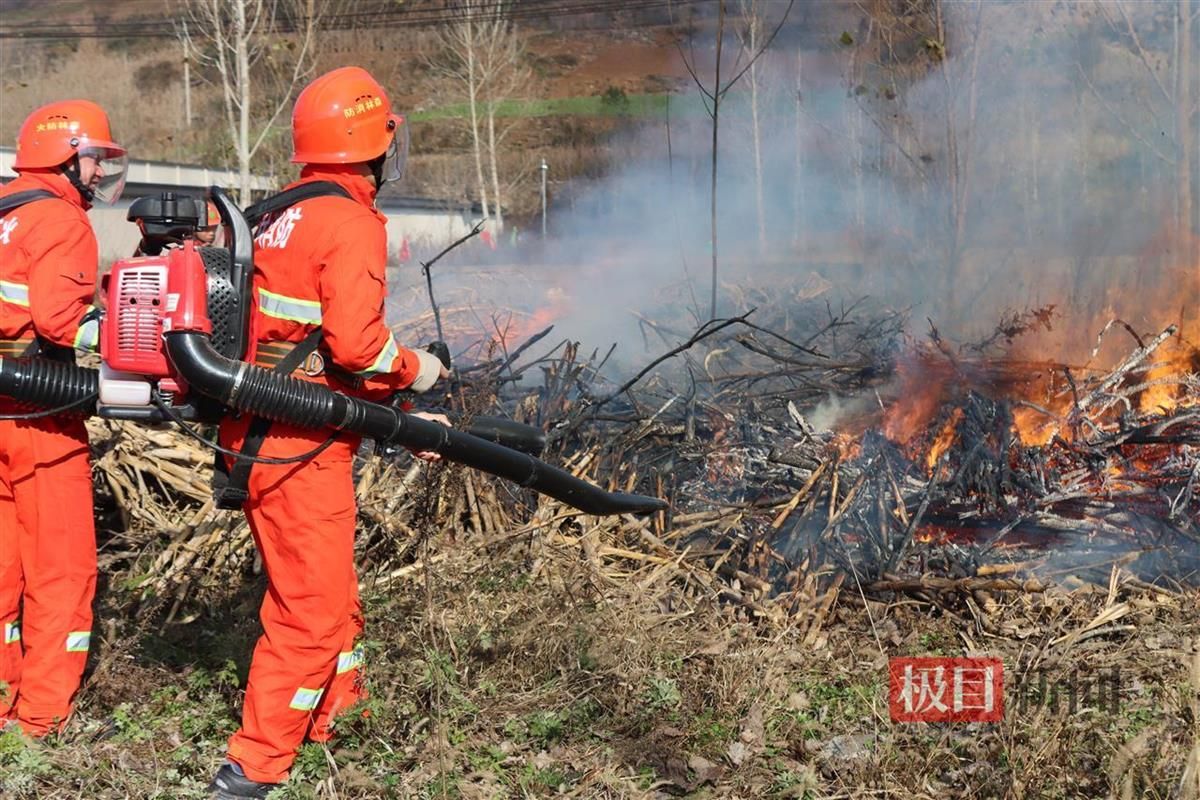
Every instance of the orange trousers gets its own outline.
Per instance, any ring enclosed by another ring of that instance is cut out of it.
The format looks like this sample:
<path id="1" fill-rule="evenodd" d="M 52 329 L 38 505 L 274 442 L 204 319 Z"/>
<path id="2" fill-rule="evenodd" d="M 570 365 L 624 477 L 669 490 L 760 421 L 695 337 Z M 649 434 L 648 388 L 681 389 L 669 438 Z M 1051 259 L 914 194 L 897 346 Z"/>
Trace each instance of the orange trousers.
<path id="1" fill-rule="evenodd" d="M 268 589 L 259 613 L 264 631 L 255 648 L 249 672 L 241 728 L 229 739 L 228 754 L 252 780 L 271 783 L 285 782 L 297 750 L 304 740 L 326 741 L 331 737 L 335 717 L 366 695 L 361 680 L 363 652 L 355 643 L 364 626 L 354 563 L 354 542 L 357 513 L 352 475 L 352 459 L 356 440 L 340 440 L 312 459 L 289 465 L 254 464 L 250 477 L 245 511 L 268 578 Z M 311 450 L 327 438 L 328 432 L 311 432 L 275 423 L 258 455 L 282 458 Z M 229 447 L 240 448 L 249 420 L 239 418 L 222 424 L 222 442 Z"/>
<path id="2" fill-rule="evenodd" d="M 60 728 L 71 713 L 88 654 L 93 617 L 92 606 L 96 584 L 97 560 L 87 433 L 81 418 L 64 417 L 24 421 L 0 420 L 0 627 L 0 719 L 16 719 L 29 735 L 40 736 Z"/>

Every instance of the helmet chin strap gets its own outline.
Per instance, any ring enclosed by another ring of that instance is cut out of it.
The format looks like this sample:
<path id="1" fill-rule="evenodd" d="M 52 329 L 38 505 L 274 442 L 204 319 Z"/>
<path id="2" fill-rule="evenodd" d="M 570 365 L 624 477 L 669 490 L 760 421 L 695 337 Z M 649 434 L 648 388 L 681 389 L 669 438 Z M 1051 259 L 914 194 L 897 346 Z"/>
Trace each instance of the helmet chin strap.
<path id="1" fill-rule="evenodd" d="M 376 158 L 366 163 L 371 171 L 375 181 L 377 192 L 381 189 L 385 181 L 383 177 L 383 167 L 387 155 L 386 151 Z"/>
<path id="2" fill-rule="evenodd" d="M 73 159 L 62 167 L 62 172 L 67 178 L 72 185 L 79 193 L 86 204 L 91 205 L 95 199 L 95 195 L 94 191 L 82 183 L 79 176 L 79 161 L 77 155 Z"/>

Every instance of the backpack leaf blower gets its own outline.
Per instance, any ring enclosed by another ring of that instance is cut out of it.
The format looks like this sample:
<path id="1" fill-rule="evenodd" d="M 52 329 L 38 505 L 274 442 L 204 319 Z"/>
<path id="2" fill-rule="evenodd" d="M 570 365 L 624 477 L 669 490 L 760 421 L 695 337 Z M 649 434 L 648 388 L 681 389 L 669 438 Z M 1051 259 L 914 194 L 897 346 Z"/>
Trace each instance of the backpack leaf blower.
<path id="1" fill-rule="evenodd" d="M 497 476 L 557 499 L 587 514 L 653 513 L 668 507 L 662 499 L 627 493 L 609 492 L 525 452 L 504 446 L 506 429 L 491 422 L 483 426 L 487 439 L 243 361 L 249 347 L 253 234 L 238 208 L 224 191 L 215 186 L 209 191 L 225 226 L 228 248 L 198 247 L 190 240 L 159 255 L 117 261 L 101 285 L 108 305 L 101 323 L 101 369 L 94 370 L 47 359 L 0 357 L 0 394 L 37 408 L 72 408 L 110 418 L 154 423 L 170 419 L 215 422 L 232 410 L 304 428 L 346 432 L 376 439 L 377 443 L 439 453 L 444 459 Z M 516 439 L 539 451 L 543 439 L 522 434 L 525 427 L 512 422 Z"/>

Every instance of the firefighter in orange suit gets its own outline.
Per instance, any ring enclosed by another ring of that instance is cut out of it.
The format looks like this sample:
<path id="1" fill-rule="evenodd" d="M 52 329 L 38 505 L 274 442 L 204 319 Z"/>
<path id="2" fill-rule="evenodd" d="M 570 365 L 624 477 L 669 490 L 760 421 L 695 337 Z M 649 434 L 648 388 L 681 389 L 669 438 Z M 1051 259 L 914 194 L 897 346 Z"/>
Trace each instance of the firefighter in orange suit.
<path id="1" fill-rule="evenodd" d="M 253 324 L 254 362 L 270 368 L 319 327 L 320 346 L 293 374 L 356 395 L 380 400 L 399 390 L 427 391 L 447 372 L 433 355 L 400 347 L 384 320 L 386 248 L 385 217 L 374 207 L 377 190 L 385 181 L 399 179 L 408 145 L 402 119 L 394 114 L 383 89 L 364 69 L 348 66 L 318 77 L 299 94 L 292 116 L 293 162 L 303 164 L 299 184 L 321 181 L 336 184 L 347 196 L 321 196 L 303 200 L 263 220 L 257 228 L 254 285 L 256 309 Z M 220 799 L 261 797 L 287 778 L 297 750 L 305 740 L 328 741 L 336 717 L 364 696 L 360 671 L 364 652 L 355 644 L 363 624 L 353 557 L 356 511 L 351 465 L 358 438 L 343 436 L 310 459 L 287 465 L 255 463 L 249 473 L 245 511 L 270 582 L 260 612 L 264 633 L 256 645 L 250 669 L 241 728 L 229 740 L 227 761 L 220 767 L 211 788 Z M 275 423 L 263 439 L 258 455 L 273 458 L 293 457 L 317 448 L 329 435 Z M 252 420 L 229 417 L 220 427 L 223 445 L 241 451 Z"/>
<path id="2" fill-rule="evenodd" d="M 209 246 L 216 245 L 221 220 L 216 205 L 211 201 L 206 201 L 206 215 L 205 224 L 199 227 L 195 234 L 195 238 L 198 244 L 204 246 Z"/>
<path id="3" fill-rule="evenodd" d="M 40 736 L 60 728 L 71 712 L 88 654 L 97 566 L 88 442 L 82 417 L 63 414 L 22 419 L 0 419 L 0 661 L 0 726 L 15 720 L 28 735 Z M 10 207 L 0 217 L 0 356 L 72 359 L 74 350 L 95 350 L 98 340 L 98 320 L 93 304 L 98 266 L 98 244 L 85 212 L 96 199 L 112 203 L 119 195 L 124 182 L 125 150 L 114 141 L 106 113 L 92 101 L 72 100 L 43 105 L 27 118 L 19 131 L 14 168 L 20 176 L 0 189 L 0 202 Z M 0 417 L 20 417 L 30 412 L 0 397 Z"/>

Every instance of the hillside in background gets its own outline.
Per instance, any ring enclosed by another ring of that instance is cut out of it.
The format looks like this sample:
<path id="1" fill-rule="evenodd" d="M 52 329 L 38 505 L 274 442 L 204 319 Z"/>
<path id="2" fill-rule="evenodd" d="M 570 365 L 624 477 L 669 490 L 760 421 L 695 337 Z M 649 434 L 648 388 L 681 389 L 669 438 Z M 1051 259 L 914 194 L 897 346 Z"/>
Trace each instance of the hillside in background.
<path id="1" fill-rule="evenodd" d="M 540 203 L 538 165 L 544 157 L 551 165 L 552 194 L 562 201 L 628 158 L 629 138 L 613 136 L 655 125 L 659 147 L 665 146 L 663 127 L 671 95 L 677 99 L 675 114 L 703 118 L 698 95 L 677 45 L 713 27 L 714 3 L 555 2 L 537 0 L 515 3 L 514 22 L 525 48 L 523 62 L 530 79 L 499 110 L 509 126 L 499 158 L 508 183 L 504 204 L 516 220 L 533 216 Z M 231 166 L 237 163 L 223 122 L 223 105 L 214 70 L 195 63 L 191 71 L 193 124 L 184 124 L 183 47 L 173 33 L 186 5 L 176 0 L 153 3 L 131 0 L 96 3 L 68 0 L 54 1 L 54 25 L 46 23 L 46 3 L 33 0 L 1 0 L 0 5 L 0 92 L 0 141 L 12 143 L 24 112 L 51 98 L 82 93 L 112 110 L 118 132 L 134 157 Z M 438 15 L 444 13 L 442 2 L 396 3 L 328 1 L 309 74 L 349 63 L 365 66 L 383 81 L 412 124 L 412 147 L 405 193 L 474 200 L 471 144 L 462 94 L 430 65 L 439 58 Z M 286 111 L 273 121 L 252 170 L 286 180 L 290 175 Z M 850 9 L 832 3 L 797 9 L 783 39 L 824 19 L 821 28 L 835 31 L 852 22 Z M 280 89 L 266 84 L 256 107 L 272 102 Z M 295 41 L 284 36 L 281 46 L 294 49 Z M 836 48 L 836 38 L 826 37 L 825 48 Z M 603 10 L 565 13 L 573 7 Z M 702 164 L 703 152 L 697 151 L 695 170 Z M 675 144 L 686 154 L 686 137 Z M 279 18 L 288 21 L 284 3 Z"/>
<path id="2" fill-rule="evenodd" d="M 671 509 L 651 516 L 595 516 L 473 468 L 418 462 L 406 448 L 365 447 L 356 455 L 356 562 L 365 614 L 368 700 L 340 726 L 335 744 L 305 744 L 279 800 L 775 799 L 1016 800 L 1200 800 L 1200 114 L 1200 1 L 798 0 L 753 71 L 745 58 L 788 3 L 728 0 L 723 39 L 717 1 L 522 0 L 502 26 L 519 80 L 494 102 L 495 146 L 479 149 L 439 2 L 285 0 L 253 73 L 252 129 L 265 131 L 258 153 L 237 152 L 216 67 L 198 57 L 186 78 L 171 15 L 183 6 L 155 0 L 0 0 L 0 139 L 10 141 L 25 111 L 46 99 L 86 94 L 107 105 L 135 157 L 247 166 L 282 181 L 296 172 L 288 159 L 289 64 L 369 66 L 412 124 L 412 156 L 401 192 L 467 200 L 502 197 L 486 232 L 424 271 L 428 243 L 390 277 L 386 319 L 405 346 L 447 341 L 457 374 L 420 398 L 419 408 L 505 416 L 546 433 L 545 461 L 607 489 L 662 497 Z M 0 798 L 200 800 L 238 722 L 267 575 L 244 516 L 212 505 L 212 453 L 196 431 L 91 418 L 100 578 L 86 681 L 68 730 L 45 745 L 0 731 Z M 983 691 L 990 722 L 904 722 L 903 707 L 948 701 L 946 675 L 895 658 L 998 658 L 1004 684 Z M 312 1 L 325 16 L 308 49 L 292 10 Z M 717 64 L 725 87 L 717 128 L 696 82 L 712 87 Z M 548 233 L 539 220 L 541 159 L 549 163 Z"/>

